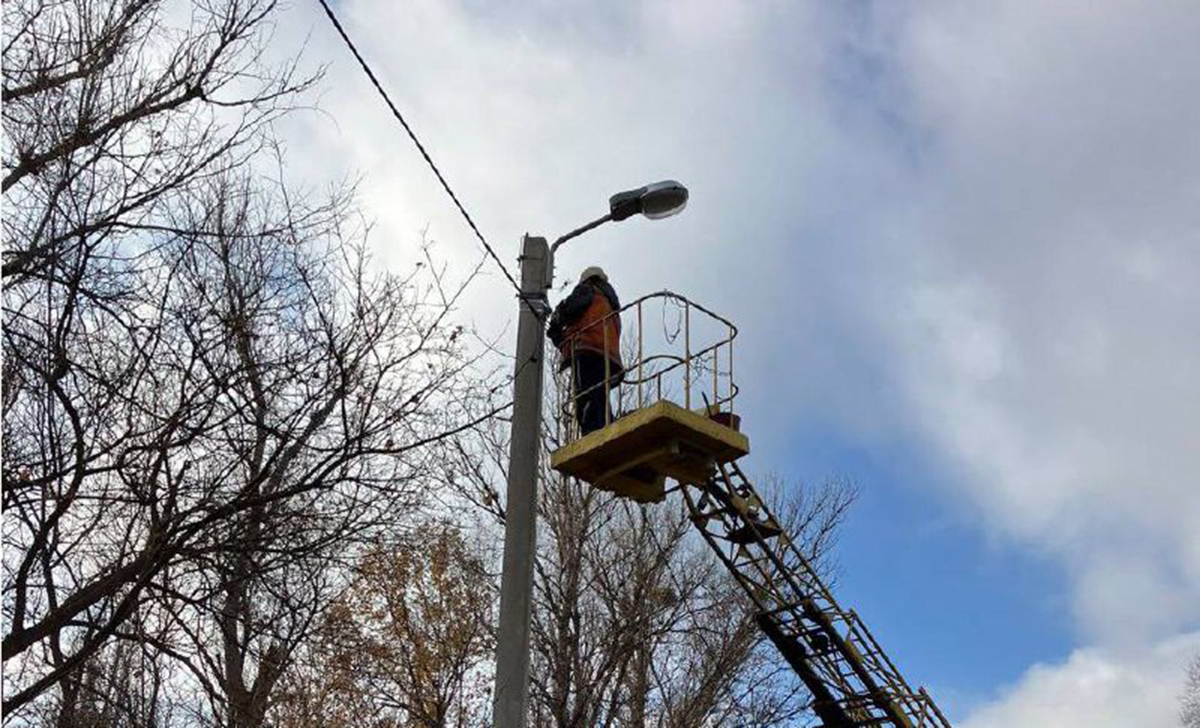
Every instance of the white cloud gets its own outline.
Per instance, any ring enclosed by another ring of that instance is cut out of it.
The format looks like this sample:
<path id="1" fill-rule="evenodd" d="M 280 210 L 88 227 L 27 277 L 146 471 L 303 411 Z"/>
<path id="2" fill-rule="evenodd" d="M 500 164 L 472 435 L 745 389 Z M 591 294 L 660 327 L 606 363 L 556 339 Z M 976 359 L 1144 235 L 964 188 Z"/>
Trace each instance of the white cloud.
<path id="1" fill-rule="evenodd" d="M 1165 644 L 1200 621 L 1200 174 L 1200 8 L 1190 2 L 958 0 L 902 6 L 892 3 L 540 3 L 501 12 L 483 2 L 353 0 L 336 5 L 357 41 L 506 261 L 525 230 L 554 236 L 602 213 L 608 193 L 657 178 L 681 178 L 694 193 L 687 214 L 658 224 L 637 220 L 599 230 L 563 249 L 559 281 L 590 262 L 603 262 L 626 296 L 671 286 L 733 317 L 743 328 L 739 367 L 757 453 L 771 461 L 787 458 L 789 427 L 802 419 L 844 427 L 865 440 L 923 447 L 923 459 L 946 467 L 956 501 L 988 530 L 1057 557 L 1072 581 L 1080 650 L 1062 665 L 1035 667 L 1007 701 L 1035 701 L 1047 686 L 1115 684 L 1154 674 L 1145 644 Z M 389 266 L 410 261 L 419 229 L 426 224 L 456 266 L 475 258 L 478 248 L 416 153 L 325 23 L 306 6 L 285 21 L 292 37 L 312 29 L 311 54 L 333 62 L 323 106 L 337 120 L 311 116 L 291 130 L 293 165 L 313 175 L 362 170 L 364 202 L 379 223 L 375 241 Z M 465 308 L 485 329 L 498 330 L 511 318 L 512 299 L 493 271 Z M 1159 709 L 1133 699 L 1110 709 L 1150 711 L 1123 724 L 1153 726 Z M 1007 715 L 997 706 L 976 719 Z"/>
<path id="2" fill-rule="evenodd" d="M 1200 633 L 1167 641 L 1135 654 L 1119 654 L 1099 649 L 1085 649 L 1074 652 L 1065 662 L 1051 665 L 1038 664 L 1030 668 L 1020 681 L 994 702 L 978 709 L 960 725 L 964 728 L 1008 728 L 1012 726 L 1035 726 L 1047 728 L 1174 728 L 1179 725 L 1178 718 L 1187 662 L 1200 648 Z"/>
<path id="3" fill-rule="evenodd" d="M 926 238 L 931 274 L 897 283 L 899 314 L 890 320 L 912 411 L 938 450 L 959 465 L 966 496 L 993 526 L 1063 557 L 1076 583 L 1075 609 L 1085 638 L 1100 641 L 1137 641 L 1165 636 L 1200 621 L 1200 570 L 1196 542 L 1200 526 L 1200 378 L 1200 328 L 1194 324 L 1200 309 L 1200 76 L 1200 13 L 1193 4 L 1045 3 L 977 3 L 930 6 L 908 18 L 896 58 L 903 64 L 920 123 L 935 133 L 938 163 L 916 204 L 921 224 L 909 232 Z"/>

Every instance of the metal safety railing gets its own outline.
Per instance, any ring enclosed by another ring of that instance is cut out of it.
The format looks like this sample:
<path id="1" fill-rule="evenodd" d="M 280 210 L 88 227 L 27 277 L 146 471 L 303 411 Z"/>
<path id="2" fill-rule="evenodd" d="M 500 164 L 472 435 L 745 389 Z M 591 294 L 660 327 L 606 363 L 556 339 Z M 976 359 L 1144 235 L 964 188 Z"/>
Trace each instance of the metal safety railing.
<path id="1" fill-rule="evenodd" d="M 557 348 L 554 402 L 557 442 L 563 446 L 583 435 L 585 422 L 590 429 L 607 425 L 627 413 L 667 399 L 688 409 L 704 408 L 708 414 L 733 413 L 733 402 L 739 391 L 734 378 L 734 342 L 738 330 L 731 321 L 680 295 L 667 290 L 641 297 L 598 320 L 572 331 Z M 603 412 L 588 411 L 598 406 Z M 616 407 L 611 402 L 615 393 Z"/>

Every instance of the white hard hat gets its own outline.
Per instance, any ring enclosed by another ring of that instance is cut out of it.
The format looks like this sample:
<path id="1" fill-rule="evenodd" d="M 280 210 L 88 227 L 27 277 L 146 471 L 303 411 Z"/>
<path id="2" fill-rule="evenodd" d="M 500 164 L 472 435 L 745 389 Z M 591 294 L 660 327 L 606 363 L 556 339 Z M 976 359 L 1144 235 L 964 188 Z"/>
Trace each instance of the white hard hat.
<path id="1" fill-rule="evenodd" d="M 598 278 L 607 283 L 607 275 L 601 267 L 597 266 L 589 266 L 581 273 L 580 280 L 581 283 L 591 278 Z"/>

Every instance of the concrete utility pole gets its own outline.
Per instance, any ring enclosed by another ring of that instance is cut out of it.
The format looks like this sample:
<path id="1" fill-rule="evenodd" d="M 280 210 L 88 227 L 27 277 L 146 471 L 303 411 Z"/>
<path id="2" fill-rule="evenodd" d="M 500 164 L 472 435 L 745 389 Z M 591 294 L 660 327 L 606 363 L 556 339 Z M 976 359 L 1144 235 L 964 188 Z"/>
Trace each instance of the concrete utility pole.
<path id="1" fill-rule="evenodd" d="M 521 296 L 515 367 L 514 402 L 512 418 L 499 624 L 496 658 L 496 675 L 492 725 L 496 728 L 523 728 L 525 721 L 529 663 L 529 641 L 533 571 L 536 545 L 537 465 L 540 435 L 545 329 L 542 321 L 550 315 L 546 295 L 551 283 L 550 251 L 545 239 L 525 235 L 521 260 Z"/>
<path id="2" fill-rule="evenodd" d="M 533 566 L 536 553 L 536 523 L 538 456 L 541 433 L 543 365 L 545 333 L 544 324 L 551 312 L 546 295 L 553 282 L 553 255 L 562 244 L 607 222 L 624 220 L 637 213 L 654 220 L 679 213 L 687 204 L 688 190 L 676 181 L 668 180 L 617 194 L 610 198 L 610 213 L 558 238 L 551 248 L 543 237 L 524 236 L 521 260 L 521 290 L 511 430 L 504 547 L 493 703 L 493 728 L 525 728 L 529 662 L 529 641 L 533 585 Z"/>

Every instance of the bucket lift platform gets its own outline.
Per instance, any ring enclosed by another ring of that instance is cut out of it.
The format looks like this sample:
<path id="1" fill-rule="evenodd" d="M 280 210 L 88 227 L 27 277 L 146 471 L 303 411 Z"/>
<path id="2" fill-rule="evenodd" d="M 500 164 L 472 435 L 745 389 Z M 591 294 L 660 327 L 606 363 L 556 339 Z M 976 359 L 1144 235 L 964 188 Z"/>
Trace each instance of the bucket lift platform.
<path id="1" fill-rule="evenodd" d="M 708 481 L 717 466 L 732 462 L 749 453 L 749 440 L 739 432 L 732 406 L 737 389 L 733 381 L 733 341 L 738 331 L 731 322 L 677 294 L 665 291 L 642 297 L 608 316 L 619 317 L 617 327 L 607 317 L 592 324 L 605 332 L 603 337 L 587 336 L 587 330 L 575 333 L 577 338 L 603 338 L 605 346 L 626 363 L 617 383 L 609 387 L 617 400 L 616 415 L 608 411 L 605 426 L 586 435 L 580 434 L 574 407 L 595 393 L 577 391 L 569 368 L 559 367 L 556 387 L 560 447 L 551 454 L 551 468 L 604 490 L 640 502 L 659 502 L 665 497 L 665 480 L 669 478 L 682 484 L 701 485 Z M 571 339 L 560 348 L 560 356 L 571 357 Z M 616 340 L 609 342 L 609 331 L 624 331 Z"/>
<path id="2" fill-rule="evenodd" d="M 709 479 L 715 465 L 729 463 L 749 453 L 749 442 L 745 435 L 702 414 L 684 408 L 668 400 L 661 400 L 624 415 L 607 426 L 571 442 L 551 454 L 551 468 L 585 481 L 598 488 L 641 502 L 657 502 L 663 500 L 665 477 L 682 483 L 701 485 Z"/>

